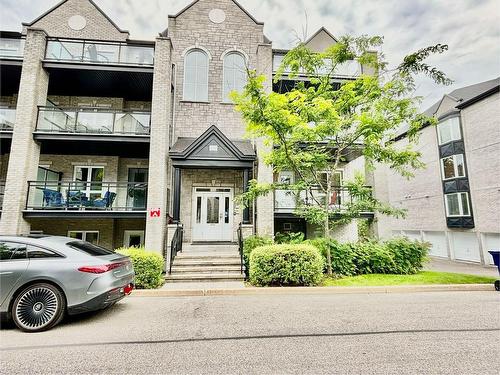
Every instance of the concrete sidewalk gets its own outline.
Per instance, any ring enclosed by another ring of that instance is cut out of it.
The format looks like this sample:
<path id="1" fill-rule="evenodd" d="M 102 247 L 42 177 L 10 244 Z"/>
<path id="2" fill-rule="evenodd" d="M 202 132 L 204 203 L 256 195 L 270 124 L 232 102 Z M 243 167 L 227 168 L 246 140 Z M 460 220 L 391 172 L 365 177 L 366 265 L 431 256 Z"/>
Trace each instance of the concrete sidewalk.
<path id="1" fill-rule="evenodd" d="M 424 270 L 443 272 L 458 273 L 467 274 L 490 277 L 494 277 L 498 278 L 499 276 L 498 270 L 496 266 L 485 266 L 480 264 L 468 262 L 456 261 L 452 261 L 452 260 L 434 257 L 431 257 L 430 261 L 424 266 Z"/>
<path id="2" fill-rule="evenodd" d="M 326 295 L 331 294 L 380 294 L 403 293 L 434 292 L 461 292 L 494 291 L 494 284 L 457 284 L 435 285 L 410 285 L 388 286 L 358 286 L 314 287 L 258 287 L 232 288 L 214 288 L 212 283 L 206 288 L 201 288 L 198 283 L 194 283 L 193 287 L 189 289 L 172 289 L 134 290 L 131 297 L 168 297 L 191 296 L 251 295 L 313 295 L 322 294 Z"/>

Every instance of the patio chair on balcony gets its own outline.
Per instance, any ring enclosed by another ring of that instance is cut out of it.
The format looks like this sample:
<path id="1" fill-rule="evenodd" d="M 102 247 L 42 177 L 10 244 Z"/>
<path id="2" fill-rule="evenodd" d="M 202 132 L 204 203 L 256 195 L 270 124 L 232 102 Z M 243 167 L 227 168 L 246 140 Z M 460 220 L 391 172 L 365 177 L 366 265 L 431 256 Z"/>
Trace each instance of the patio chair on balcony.
<path id="1" fill-rule="evenodd" d="M 61 193 L 57 191 L 49 189 L 43 189 L 43 197 L 44 207 L 49 208 L 59 208 L 64 206 L 65 204 Z"/>
<path id="2" fill-rule="evenodd" d="M 109 62 L 109 58 L 102 54 L 97 51 L 96 45 L 92 44 L 90 44 L 87 49 L 87 51 L 89 58 L 91 62 L 102 62 L 107 63 Z"/>
<path id="3" fill-rule="evenodd" d="M 106 191 L 106 192 L 103 198 L 92 201 L 91 206 L 97 208 L 111 208 L 116 197 L 116 193 L 114 192 Z"/>
<path id="4" fill-rule="evenodd" d="M 86 197 L 85 193 L 79 190 L 69 190 L 67 194 L 67 197 L 66 206 L 74 208 L 83 206 L 84 207 L 88 206 L 90 203 L 87 196 Z"/>

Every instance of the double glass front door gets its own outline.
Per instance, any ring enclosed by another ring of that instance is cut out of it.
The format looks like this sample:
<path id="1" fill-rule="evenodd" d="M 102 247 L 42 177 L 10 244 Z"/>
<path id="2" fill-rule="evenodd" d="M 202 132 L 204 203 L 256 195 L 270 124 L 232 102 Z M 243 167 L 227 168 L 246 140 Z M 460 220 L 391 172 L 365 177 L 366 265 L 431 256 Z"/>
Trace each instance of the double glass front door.
<path id="1" fill-rule="evenodd" d="M 193 201 L 193 241 L 232 241 L 232 215 L 233 203 L 232 190 L 229 188 L 194 188 Z"/>

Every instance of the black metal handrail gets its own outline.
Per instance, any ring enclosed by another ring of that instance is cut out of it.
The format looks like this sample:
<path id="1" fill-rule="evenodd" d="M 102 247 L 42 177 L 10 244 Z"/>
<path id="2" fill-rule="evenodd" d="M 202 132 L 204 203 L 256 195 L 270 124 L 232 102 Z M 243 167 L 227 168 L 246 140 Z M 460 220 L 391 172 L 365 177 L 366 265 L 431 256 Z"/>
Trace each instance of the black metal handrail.
<path id="1" fill-rule="evenodd" d="M 319 187 L 313 189 L 312 193 L 307 190 L 298 191 L 285 189 L 277 189 L 275 192 L 275 209 L 279 210 L 294 209 L 301 203 L 305 205 L 316 205 L 318 200 L 322 201 L 326 198 L 326 194 Z M 359 197 L 351 195 L 349 189 L 344 186 L 333 186 L 330 193 L 329 202 L 330 208 L 337 208 L 342 209 L 343 206 L 348 203 L 353 204 Z M 294 198 L 282 205 L 276 198 L 276 192 L 282 192 Z M 372 186 L 364 186 L 364 188 L 372 190 Z"/>
<path id="2" fill-rule="evenodd" d="M 182 252 L 183 232 L 183 228 L 182 224 L 178 223 L 174 234 L 172 238 L 171 245 L 170 261 L 169 268 L 169 275 L 172 271 L 172 267 L 174 259 L 178 252 Z"/>
<path id="3" fill-rule="evenodd" d="M 238 247 L 240 258 L 240 273 L 243 274 L 244 268 L 243 270 L 244 264 L 243 245 L 243 238 L 242 227 L 242 223 L 240 222 L 238 226 L 237 232 L 238 240 Z"/>
<path id="4" fill-rule="evenodd" d="M 1 210 L 3 206 L 3 202 L 5 193 L 5 186 L 6 182 L 4 181 L 0 181 L 0 210 Z"/>
<path id="5" fill-rule="evenodd" d="M 148 186 L 147 182 L 114 182 L 92 181 L 28 181 L 28 190 L 26 206 L 26 210 L 100 210 L 123 211 L 145 211 L 147 206 L 147 194 Z"/>

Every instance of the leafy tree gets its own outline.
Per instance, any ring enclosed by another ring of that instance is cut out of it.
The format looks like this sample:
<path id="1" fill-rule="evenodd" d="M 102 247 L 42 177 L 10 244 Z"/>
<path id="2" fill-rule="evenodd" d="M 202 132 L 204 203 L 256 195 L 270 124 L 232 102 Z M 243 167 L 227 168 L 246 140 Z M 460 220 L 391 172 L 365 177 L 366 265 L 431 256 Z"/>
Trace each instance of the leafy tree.
<path id="1" fill-rule="evenodd" d="M 269 184 L 260 184 L 252 180 L 248 191 L 239 198 L 246 205 L 260 195 L 264 195 L 276 189 L 286 189 L 297 197 L 298 205 L 295 213 L 312 223 L 322 226 L 326 238 L 330 237 L 331 225 L 348 222 L 364 212 L 377 212 L 382 214 L 399 216 L 404 215 L 403 211 L 395 208 L 373 196 L 370 188 L 365 185 L 364 175 L 360 174 L 343 184 L 351 199 L 339 205 L 331 201 L 337 189 L 334 180 L 334 172 L 346 162 L 351 152 L 364 157 L 367 165 L 372 168 L 377 163 L 386 164 L 404 176 L 411 177 L 413 170 L 423 167 L 419 153 L 412 148 L 422 124 L 435 122 L 418 111 L 419 97 L 412 97 L 415 87 L 415 74 L 425 74 L 439 84 L 451 84 L 444 73 L 424 62 L 429 55 L 443 53 L 449 47 L 440 44 L 422 49 L 405 57 L 402 63 L 394 69 L 389 69 L 383 55 L 372 51 L 382 45 L 382 37 L 359 37 L 345 36 L 321 53 L 312 52 L 304 43 L 300 43 L 285 56 L 276 74 L 275 83 L 284 77 L 295 82 L 294 87 L 287 92 L 267 92 L 264 87 L 265 76 L 258 76 L 255 71 L 248 70 L 248 82 L 242 94 L 233 93 L 232 97 L 247 124 L 247 132 L 249 136 L 261 138 L 270 149 L 263 162 L 272 166 L 275 172 L 292 171 L 298 177 L 297 182 L 284 186 L 278 182 Z M 347 80 L 340 85 L 334 83 L 335 71 L 342 65 L 352 60 L 356 61 L 370 74 L 362 74 L 354 80 Z M 402 124 L 408 127 L 409 145 L 401 149 L 390 142 Z"/>

